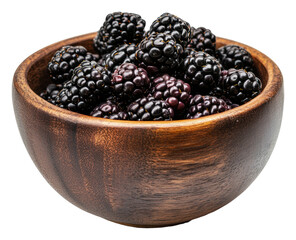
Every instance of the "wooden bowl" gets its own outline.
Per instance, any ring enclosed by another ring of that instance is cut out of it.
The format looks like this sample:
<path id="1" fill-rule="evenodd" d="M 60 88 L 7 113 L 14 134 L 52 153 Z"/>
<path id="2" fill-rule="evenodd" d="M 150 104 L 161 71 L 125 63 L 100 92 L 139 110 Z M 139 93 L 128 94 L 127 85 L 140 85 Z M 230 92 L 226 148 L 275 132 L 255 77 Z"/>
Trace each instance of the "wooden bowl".
<path id="1" fill-rule="evenodd" d="M 38 96 L 49 82 L 47 64 L 54 52 L 65 45 L 82 45 L 93 52 L 92 40 L 96 33 L 91 33 L 62 41 L 42 49 L 27 58 L 16 70 L 13 82 L 13 103 L 18 126 L 25 145 L 36 166 L 52 187 L 66 199 L 83 210 L 115 222 L 128 225 L 144 227 L 166 226 L 185 222 L 216 210 L 233 200 L 249 186 L 262 170 L 269 158 L 275 145 L 281 124 L 284 92 L 281 72 L 273 61 L 257 50 L 243 44 L 222 38 L 217 38 L 218 47 L 227 44 L 237 44 L 247 49 L 253 57 L 264 86 L 263 92 L 250 102 L 229 111 L 193 120 L 182 120 L 167 122 L 144 122 L 109 120 L 83 115 L 59 108 L 47 102 Z"/>

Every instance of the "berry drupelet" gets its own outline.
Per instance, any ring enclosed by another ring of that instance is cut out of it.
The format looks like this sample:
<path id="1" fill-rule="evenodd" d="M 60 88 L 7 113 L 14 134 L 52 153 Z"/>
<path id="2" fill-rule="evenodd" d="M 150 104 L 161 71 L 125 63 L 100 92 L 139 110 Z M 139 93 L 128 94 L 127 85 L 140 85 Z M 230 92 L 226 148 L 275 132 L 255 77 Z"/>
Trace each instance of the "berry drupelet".
<path id="1" fill-rule="evenodd" d="M 151 93 L 153 97 L 157 100 L 162 100 L 166 101 L 169 105 L 173 109 L 176 116 L 180 116 L 184 111 L 187 104 L 188 103 L 191 91 L 190 85 L 181 80 L 175 78 L 167 74 L 158 77 L 153 80 L 152 85 Z"/>
<path id="2" fill-rule="evenodd" d="M 56 98 L 56 105 L 69 110 L 82 113 L 87 113 L 92 110 L 95 105 L 97 105 L 102 97 L 110 92 L 111 74 L 107 70 L 100 66 L 95 62 L 83 61 L 79 66 L 74 69 L 73 75 L 71 81 L 67 82 L 59 93 Z"/>
<path id="3" fill-rule="evenodd" d="M 206 53 L 202 52 L 197 52 L 196 54 L 190 55 L 186 57 L 181 67 L 181 71 L 183 71 L 183 77 L 184 81 L 190 84 L 192 89 L 193 93 L 197 93 L 208 94 L 215 86 L 219 80 L 222 67 L 218 60 Z"/>
<path id="4" fill-rule="evenodd" d="M 156 100 L 152 97 L 144 97 L 138 99 L 134 102 L 133 102 L 128 106 L 127 110 L 129 117 L 130 120 L 145 121 L 149 121 L 172 120 L 173 116 L 174 116 L 174 112 L 166 102 L 162 100 Z"/>
<path id="5" fill-rule="evenodd" d="M 218 59 L 222 65 L 226 70 L 233 68 L 238 69 L 245 69 L 246 71 L 250 71 L 254 72 L 254 62 L 252 57 L 248 51 L 241 47 L 236 45 L 227 45 L 219 48 L 216 53 Z"/>
<path id="6" fill-rule="evenodd" d="M 177 42 L 184 48 L 186 47 L 190 40 L 192 36 L 190 24 L 178 17 L 169 13 L 164 13 L 155 20 L 150 27 L 150 29 L 146 34 L 149 38 L 149 35 L 153 34 L 164 33 L 169 34 L 174 37 Z"/>
<path id="7" fill-rule="evenodd" d="M 94 39 L 94 45 L 97 50 L 100 54 L 104 54 L 109 53 L 117 47 L 125 43 L 139 43 L 142 39 L 144 35 L 144 29 L 146 24 L 145 20 L 142 19 L 140 15 L 132 13 L 120 12 L 115 12 L 107 15 L 105 21 L 103 25 L 98 32 L 96 37 Z"/>
<path id="8" fill-rule="evenodd" d="M 82 46 L 64 46 L 55 53 L 51 60 L 48 64 L 48 69 L 50 74 L 51 80 L 55 83 L 63 83 L 71 79 L 75 67 L 77 67 L 82 61 L 86 60 L 91 61 L 96 61 L 98 60 L 98 56 L 94 54 L 88 53 L 86 49 Z"/>
<path id="9" fill-rule="evenodd" d="M 120 110 L 120 108 L 115 104 L 109 101 L 102 103 L 95 107 L 90 114 L 91 116 L 109 119 L 120 120 L 127 120 L 128 118 L 128 116 L 126 112 Z"/>
<path id="10" fill-rule="evenodd" d="M 160 72 L 164 72 L 167 73 L 178 67 L 180 62 L 180 57 L 183 53 L 183 49 L 181 45 L 176 42 L 174 38 L 170 35 L 161 33 L 162 34 L 152 35 L 148 38 L 144 39 L 139 45 L 138 49 L 136 52 L 136 59 L 142 64 L 146 66 L 154 66 L 158 68 Z"/>
<path id="11" fill-rule="evenodd" d="M 111 82 L 113 89 L 114 94 L 118 97 L 118 99 L 122 100 L 126 102 L 130 102 L 136 99 L 145 95 L 147 91 L 150 86 L 150 80 L 145 69 L 139 67 L 139 68 L 135 65 L 131 63 L 124 63 L 116 69 L 113 75 Z"/>
<path id="12" fill-rule="evenodd" d="M 211 115 L 217 113 L 223 112 L 232 108 L 223 100 L 212 96 L 208 96 L 196 95 L 192 97 L 191 98 L 189 104 L 188 111 L 186 115 L 186 119 L 194 119 L 199 118 L 203 116 Z"/>
<path id="13" fill-rule="evenodd" d="M 135 44 L 125 44 L 118 47 L 109 54 L 107 54 L 105 64 L 106 67 L 109 71 L 114 72 L 121 64 L 126 63 L 136 63 L 135 54 L 137 48 Z"/>
<path id="14" fill-rule="evenodd" d="M 249 101 L 258 95 L 262 90 L 262 84 L 261 80 L 257 77 L 255 75 L 253 72 L 246 72 L 245 70 L 239 69 L 240 70 L 234 69 L 230 69 L 225 73 L 224 73 L 222 78 L 219 83 L 220 87 L 223 91 L 226 97 L 230 99 L 233 103 L 241 105 Z"/>
<path id="15" fill-rule="evenodd" d="M 193 33 L 192 38 L 187 46 L 187 47 L 192 48 L 197 51 L 203 51 L 213 56 L 215 56 L 216 46 L 216 37 L 210 30 L 203 27 L 198 27 L 200 28 L 191 28 L 193 29 Z"/>

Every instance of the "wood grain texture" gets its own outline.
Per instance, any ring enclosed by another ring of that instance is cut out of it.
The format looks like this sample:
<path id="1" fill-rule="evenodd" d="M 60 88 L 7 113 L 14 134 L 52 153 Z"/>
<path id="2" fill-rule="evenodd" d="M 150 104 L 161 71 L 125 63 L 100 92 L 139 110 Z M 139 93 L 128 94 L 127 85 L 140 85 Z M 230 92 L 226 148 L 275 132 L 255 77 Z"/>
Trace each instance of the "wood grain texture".
<path id="1" fill-rule="evenodd" d="M 48 83 L 47 63 L 55 51 L 66 44 L 81 45 L 93 51 L 92 42 L 95 32 L 59 42 L 45 48 L 28 57 L 16 70 L 13 83 L 13 101 L 17 123 L 26 148 L 37 167 L 52 187 L 69 201 L 84 210 L 112 221 L 128 225 L 146 227 L 166 226 L 181 223 L 202 216 L 220 208 L 234 199 L 250 185 L 262 170 L 269 158 L 276 142 L 281 123 L 284 91 L 281 72 L 272 60 L 260 52 L 246 45 L 217 37 L 217 45 L 236 44 L 244 47 L 252 54 L 264 85 L 264 90 L 259 96 L 242 106 L 226 112 L 193 120 L 183 120 L 168 122 L 139 122 L 99 119 L 64 110 L 50 104 L 37 95 Z"/>

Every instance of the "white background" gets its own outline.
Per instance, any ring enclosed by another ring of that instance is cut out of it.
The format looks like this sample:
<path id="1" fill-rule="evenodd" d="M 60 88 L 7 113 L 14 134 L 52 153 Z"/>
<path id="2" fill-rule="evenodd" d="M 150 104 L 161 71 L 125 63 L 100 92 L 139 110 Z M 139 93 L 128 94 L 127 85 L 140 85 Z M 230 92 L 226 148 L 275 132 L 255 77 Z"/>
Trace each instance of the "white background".
<path id="1" fill-rule="evenodd" d="M 295 49 L 296 27 L 295 7 L 291 6 L 294 1 L 196 1 L 155 1 L 151 0 L 141 1 L 114 0 L 110 1 L 55 1 L 14 1 L 1 1 L 0 28 L 1 35 L 0 64 L 1 71 L 0 132 L 1 150 L 0 173 L 0 239 L 146 239 L 296 239 L 295 227 L 296 223 L 296 173 L 295 141 L 296 127 L 295 112 L 296 68 Z M 128 227 L 113 223 L 85 212 L 70 204 L 51 188 L 41 175 L 31 160 L 23 144 L 16 125 L 11 100 L 11 87 L 13 74 L 19 64 L 28 56 L 39 49 L 57 41 L 81 34 L 97 31 L 103 22 L 106 14 L 115 11 L 123 11 L 139 13 L 146 21 L 148 27 L 162 12 L 171 12 L 186 20 L 195 27 L 204 26 L 212 30 L 214 34 L 250 45 L 266 54 L 277 63 L 283 73 L 285 86 L 285 104 L 283 121 L 277 144 L 269 161 L 262 173 L 246 191 L 228 205 L 215 212 L 185 224 L 166 228 L 146 229 Z"/>

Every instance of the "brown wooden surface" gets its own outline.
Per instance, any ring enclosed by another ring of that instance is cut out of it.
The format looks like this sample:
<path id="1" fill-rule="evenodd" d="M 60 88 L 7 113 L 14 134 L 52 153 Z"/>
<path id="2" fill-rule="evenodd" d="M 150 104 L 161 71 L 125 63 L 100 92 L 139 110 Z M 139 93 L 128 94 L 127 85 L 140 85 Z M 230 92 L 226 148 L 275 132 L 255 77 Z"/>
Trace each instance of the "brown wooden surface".
<path id="1" fill-rule="evenodd" d="M 226 112 L 193 120 L 183 120 L 168 122 L 138 122 L 100 119 L 72 112 L 53 106 L 34 93 L 39 93 L 49 81 L 47 70 L 47 63 L 55 51 L 66 44 L 83 45 L 92 51 L 92 39 L 96 33 L 92 33 L 59 42 L 49 46 L 33 54 L 20 65 L 15 74 L 13 84 L 13 101 L 16 118 L 20 132 L 28 152 L 39 170 L 53 188 L 69 201 L 84 210 L 112 221 L 134 226 L 165 226 L 185 222 L 211 212 L 227 204 L 245 190 L 259 174 L 268 160 L 276 142 L 281 123 L 283 104 L 283 87 L 282 76 L 279 69 L 267 56 L 252 48 L 242 44 L 217 37 L 218 46 L 235 43 L 244 47 L 251 52 L 265 87 L 263 92 L 256 98 L 244 105 Z"/>

